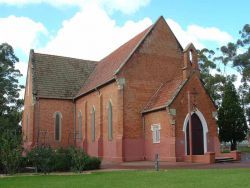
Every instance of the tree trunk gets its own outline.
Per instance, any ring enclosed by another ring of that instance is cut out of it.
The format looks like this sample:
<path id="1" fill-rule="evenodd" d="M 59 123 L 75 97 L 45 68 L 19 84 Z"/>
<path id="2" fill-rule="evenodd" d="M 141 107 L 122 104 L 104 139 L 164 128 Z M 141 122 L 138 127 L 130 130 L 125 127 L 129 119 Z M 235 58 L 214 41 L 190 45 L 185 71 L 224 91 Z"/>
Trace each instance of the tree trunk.
<path id="1" fill-rule="evenodd" d="M 231 151 L 233 151 L 237 149 L 237 142 L 234 140 L 232 140 L 231 143 Z"/>

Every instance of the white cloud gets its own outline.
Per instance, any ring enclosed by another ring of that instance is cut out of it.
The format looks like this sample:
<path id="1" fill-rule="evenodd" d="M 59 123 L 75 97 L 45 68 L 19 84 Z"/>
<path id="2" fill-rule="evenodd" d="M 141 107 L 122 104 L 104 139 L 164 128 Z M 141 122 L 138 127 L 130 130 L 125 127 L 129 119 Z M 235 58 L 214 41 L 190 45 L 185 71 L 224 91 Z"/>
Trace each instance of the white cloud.
<path id="1" fill-rule="evenodd" d="M 21 62 L 17 62 L 15 65 L 15 68 L 18 69 L 23 76 L 22 77 L 26 78 L 27 71 L 28 65 L 28 63 L 20 61 Z"/>
<path id="2" fill-rule="evenodd" d="M 63 26 L 58 32 L 56 36 L 48 43 L 46 47 L 39 50 L 46 53 L 52 53 L 60 55 L 68 56 L 85 59 L 99 60 L 108 54 L 127 41 L 135 35 L 142 31 L 147 27 L 153 23 L 149 18 L 145 18 L 137 22 L 132 21 L 128 21 L 122 26 L 117 26 L 115 20 L 111 19 L 107 13 L 100 7 L 95 4 L 89 4 L 84 7 L 81 11 L 77 13 L 70 19 L 63 22 Z"/>
<path id="3" fill-rule="evenodd" d="M 38 36 L 41 34 L 47 34 L 47 31 L 43 24 L 36 22 L 29 18 L 23 17 L 10 16 L 5 18 L 0 18 L 0 43 L 6 42 L 13 46 L 16 49 L 20 49 L 27 54 L 31 47 L 36 47 L 38 44 Z"/>
<path id="4" fill-rule="evenodd" d="M 0 0 L 0 4 L 6 4 L 16 6 L 20 6 L 28 4 L 37 4 L 44 3 L 49 4 L 56 7 L 68 6 L 72 6 L 85 7 L 85 5 L 91 3 L 95 3 L 101 6 L 110 11 L 120 11 L 126 14 L 134 13 L 135 12 L 141 7 L 145 6 L 149 4 L 150 0 L 101 0 Z"/>
<path id="5" fill-rule="evenodd" d="M 26 88 L 22 89 L 21 89 L 19 93 L 19 97 L 20 99 L 24 99 L 25 89 Z"/>
<path id="6" fill-rule="evenodd" d="M 150 2 L 150 0 L 98 0 L 102 5 L 112 11 L 116 10 L 119 11 L 120 11 L 126 14 L 134 13 L 135 12 L 140 8 L 149 4 Z"/>
<path id="7" fill-rule="evenodd" d="M 220 46 L 221 45 L 228 43 L 228 42 L 233 40 L 233 38 L 231 35 L 224 31 L 222 31 L 218 28 L 214 27 L 204 27 L 196 25 L 189 25 L 185 31 L 178 23 L 171 19 L 167 19 L 167 22 L 173 31 L 183 47 L 185 48 L 188 43 L 192 42 L 196 47 L 197 48 L 203 48 L 205 47 L 204 42 L 211 42 L 215 43 Z"/>
<path id="8" fill-rule="evenodd" d="M 27 72 L 28 64 L 29 63 L 25 62 L 20 61 L 20 62 L 15 63 L 15 68 L 19 70 L 22 75 L 23 76 L 19 78 L 19 84 L 24 85 L 26 84 L 26 80 Z M 23 99 L 24 97 L 25 89 L 21 89 L 21 91 L 19 93 L 19 98 Z"/>

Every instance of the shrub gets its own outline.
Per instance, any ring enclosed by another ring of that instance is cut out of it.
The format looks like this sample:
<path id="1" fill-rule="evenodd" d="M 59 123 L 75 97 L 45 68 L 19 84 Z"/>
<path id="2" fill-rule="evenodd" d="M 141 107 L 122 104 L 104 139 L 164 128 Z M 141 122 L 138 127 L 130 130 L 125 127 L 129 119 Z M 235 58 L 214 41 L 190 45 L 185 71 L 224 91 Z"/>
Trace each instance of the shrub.
<path id="1" fill-rule="evenodd" d="M 26 156 L 22 156 L 20 160 L 20 167 L 19 165 L 20 169 L 21 169 L 25 168 L 28 164 L 28 158 Z"/>
<path id="2" fill-rule="evenodd" d="M 85 170 L 91 170 L 98 169 L 100 168 L 101 160 L 99 158 L 95 157 L 91 157 L 86 154 L 83 150 L 78 148 L 73 148 L 73 147 L 69 149 L 71 158 L 71 170 L 78 172 L 81 172 Z"/>
<path id="3" fill-rule="evenodd" d="M 30 164 L 35 167 L 36 167 L 38 172 L 48 173 L 54 170 L 55 171 L 67 171 L 71 170 L 77 172 L 81 172 L 85 170 L 88 170 L 99 169 L 100 167 L 101 162 L 99 158 L 95 157 L 91 157 L 89 156 L 81 149 L 73 147 L 66 149 L 61 148 L 56 150 L 53 150 L 49 147 L 43 146 L 39 146 L 35 148 L 34 148 L 27 154 L 27 158 L 28 160 L 23 159 L 23 164 Z"/>
<path id="4" fill-rule="evenodd" d="M 27 158 L 28 156 L 28 161 L 35 167 L 37 168 L 37 171 L 41 172 L 45 174 L 46 174 L 52 171 L 54 167 L 54 161 L 53 150 L 48 146 L 39 146 L 34 148 L 28 153 Z"/>
<path id="5" fill-rule="evenodd" d="M 71 170 L 77 172 L 82 172 L 84 170 L 85 162 L 85 157 L 87 157 L 87 156 L 83 150 L 81 149 L 76 148 L 73 147 L 69 148 L 69 149 L 71 160 Z"/>
<path id="6" fill-rule="evenodd" d="M 8 130 L 8 129 L 1 132 L 0 137 L 0 162 L 0 167 L 4 173 L 13 174 L 17 172 L 18 171 L 21 159 L 22 150 L 21 141 L 21 135 L 16 132 L 16 130 Z"/>
<path id="7" fill-rule="evenodd" d="M 95 157 L 86 156 L 85 158 L 85 162 L 83 163 L 85 163 L 84 170 L 89 170 L 100 169 L 101 161 L 99 158 Z"/>
<path id="8" fill-rule="evenodd" d="M 69 171 L 71 167 L 71 157 L 68 149 L 65 149 L 61 148 L 54 151 L 54 171 Z"/>

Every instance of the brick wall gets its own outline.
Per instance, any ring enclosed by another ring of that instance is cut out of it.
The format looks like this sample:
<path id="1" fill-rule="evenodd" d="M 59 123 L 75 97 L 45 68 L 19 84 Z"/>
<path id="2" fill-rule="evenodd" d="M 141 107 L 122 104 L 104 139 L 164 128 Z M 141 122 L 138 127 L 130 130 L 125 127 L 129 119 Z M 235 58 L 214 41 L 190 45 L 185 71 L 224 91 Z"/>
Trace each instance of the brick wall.
<path id="1" fill-rule="evenodd" d="M 87 153 L 93 156 L 97 156 L 101 157 L 105 160 L 114 161 L 122 161 L 122 149 L 123 123 L 123 119 L 122 115 L 123 113 L 122 102 L 123 101 L 122 94 L 122 89 L 119 89 L 117 83 L 115 82 L 104 87 L 97 91 L 91 93 L 81 98 L 76 101 L 76 109 L 77 115 L 80 110 L 83 116 L 82 121 L 82 139 L 78 139 L 77 144 L 85 149 Z M 112 105 L 113 117 L 112 121 L 113 125 L 113 139 L 111 140 L 108 139 L 108 105 L 111 100 Z M 95 108 L 95 131 L 96 129 L 95 141 L 92 141 L 91 136 L 91 114 L 93 105 Z M 78 121 L 76 121 L 76 131 L 79 132 L 79 128 Z"/>
<path id="2" fill-rule="evenodd" d="M 143 150 L 141 146 L 143 142 L 143 136 L 141 112 L 143 108 L 147 103 L 156 90 L 160 87 L 161 83 L 168 81 L 177 75 L 182 75 L 183 57 L 182 51 L 170 29 L 164 22 L 164 20 L 160 20 L 139 49 L 132 57 L 122 70 L 119 77 L 124 77 L 126 81 L 124 91 L 124 138 L 125 156 L 130 156 L 130 158 L 124 160 L 142 160 L 143 156 Z M 131 144 L 136 149 L 130 150 Z"/>
<path id="3" fill-rule="evenodd" d="M 31 68 L 29 63 L 28 70 L 28 71 L 26 83 L 26 87 L 24 99 L 24 109 L 22 117 L 22 130 L 23 134 L 24 148 L 26 149 L 30 149 L 34 144 L 34 130 L 35 132 L 34 125 L 34 109 L 35 107 L 33 102 L 32 87 L 32 83 Z"/>
<path id="4" fill-rule="evenodd" d="M 169 115 L 166 110 L 161 110 L 163 111 L 159 111 L 150 113 L 144 115 L 145 121 L 145 159 L 148 160 L 154 160 L 155 158 L 155 154 L 159 154 L 160 160 L 163 161 L 176 161 L 175 148 L 175 129 L 174 125 L 171 125 L 169 119 Z M 151 127 L 154 124 L 158 124 L 161 126 L 160 135 L 160 143 L 153 143 L 153 139 Z"/>
<path id="5" fill-rule="evenodd" d="M 36 118 L 35 125 L 39 133 L 38 135 L 36 131 L 35 138 L 35 142 L 39 141 L 38 142 L 39 146 L 41 144 L 47 144 L 55 148 L 60 147 L 66 147 L 70 145 L 73 145 L 74 127 L 73 128 L 74 122 L 74 104 L 72 100 L 68 100 L 48 99 L 39 99 L 36 103 L 37 116 Z M 60 141 L 56 141 L 55 138 L 55 114 L 56 112 L 60 112 L 62 116 L 61 123 L 61 137 Z"/>
<path id="6" fill-rule="evenodd" d="M 178 158 L 178 160 L 182 160 L 184 155 L 185 155 L 185 141 L 183 129 L 183 124 L 186 117 L 188 113 L 188 100 L 187 93 L 188 91 L 192 92 L 194 88 L 197 93 L 195 99 L 197 107 L 197 108 L 203 115 L 206 121 L 208 127 L 207 140 L 207 151 L 210 152 L 214 152 L 219 155 L 219 142 L 218 138 L 216 121 L 213 116 L 212 113 L 216 111 L 216 109 L 212 102 L 210 98 L 203 87 L 201 81 L 200 81 L 198 76 L 194 75 L 191 79 L 184 87 L 179 94 L 173 103 L 170 107 L 176 109 L 176 117 L 174 118 L 176 121 L 175 130 L 176 128 L 176 155 Z M 191 94 L 191 102 L 195 100 L 194 99 Z"/>

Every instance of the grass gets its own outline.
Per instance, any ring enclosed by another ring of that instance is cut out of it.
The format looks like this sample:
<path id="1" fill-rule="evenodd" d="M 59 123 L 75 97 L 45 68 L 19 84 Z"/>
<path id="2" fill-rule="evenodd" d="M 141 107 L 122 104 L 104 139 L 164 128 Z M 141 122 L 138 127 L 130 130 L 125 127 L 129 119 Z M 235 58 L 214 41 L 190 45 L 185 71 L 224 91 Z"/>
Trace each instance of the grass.
<path id="1" fill-rule="evenodd" d="M 0 187 L 3 188 L 45 188 L 49 187 L 58 188 L 76 188 L 80 187 L 87 188 L 109 188 L 113 187 L 118 188 L 162 188 L 160 187 L 169 188 L 209 188 L 213 187 L 226 188 L 238 188 L 243 187 L 245 188 L 250 187 L 250 169 L 210 169 L 208 170 L 163 170 L 158 172 L 152 171 L 124 171 L 102 172 L 97 172 L 89 174 L 63 175 L 51 175 L 45 176 L 41 175 L 29 176 L 19 176 L 0 178 Z"/>
<path id="2" fill-rule="evenodd" d="M 250 147 L 246 146 L 239 146 L 238 149 L 240 151 L 243 153 L 250 153 Z"/>

